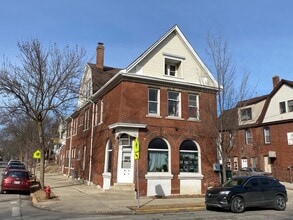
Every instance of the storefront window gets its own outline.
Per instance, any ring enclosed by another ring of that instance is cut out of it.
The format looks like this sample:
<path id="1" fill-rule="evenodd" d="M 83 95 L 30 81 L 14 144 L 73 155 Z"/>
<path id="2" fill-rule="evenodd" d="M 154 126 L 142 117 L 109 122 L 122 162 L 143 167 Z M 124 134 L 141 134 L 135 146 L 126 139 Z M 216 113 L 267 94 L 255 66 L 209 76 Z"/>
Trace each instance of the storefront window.
<path id="1" fill-rule="evenodd" d="M 180 172 L 199 172 L 198 159 L 198 150 L 196 145 L 194 142 L 190 140 L 187 140 L 183 142 L 180 147 Z"/>
<path id="2" fill-rule="evenodd" d="M 169 168 L 168 164 L 168 160 L 169 154 L 168 147 L 165 141 L 159 138 L 156 138 L 150 142 L 148 149 L 148 171 L 151 172 L 168 172 Z"/>

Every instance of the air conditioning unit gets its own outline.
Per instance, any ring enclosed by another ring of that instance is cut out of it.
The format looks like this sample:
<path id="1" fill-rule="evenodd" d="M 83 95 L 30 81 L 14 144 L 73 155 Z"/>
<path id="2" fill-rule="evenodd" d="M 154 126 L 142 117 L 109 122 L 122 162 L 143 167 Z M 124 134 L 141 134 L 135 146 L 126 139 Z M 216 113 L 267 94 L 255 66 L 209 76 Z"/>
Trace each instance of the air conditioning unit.
<path id="1" fill-rule="evenodd" d="M 218 163 L 214 163 L 213 166 L 213 171 L 220 171 L 220 164 Z"/>

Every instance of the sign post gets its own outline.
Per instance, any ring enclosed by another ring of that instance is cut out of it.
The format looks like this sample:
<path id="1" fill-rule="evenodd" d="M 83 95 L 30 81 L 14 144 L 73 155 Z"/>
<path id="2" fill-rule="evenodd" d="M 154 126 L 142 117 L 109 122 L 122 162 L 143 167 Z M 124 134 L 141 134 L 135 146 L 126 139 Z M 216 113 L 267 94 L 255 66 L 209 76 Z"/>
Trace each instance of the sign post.
<path id="1" fill-rule="evenodd" d="M 33 155 L 33 158 L 36 159 L 37 159 L 37 164 L 38 162 L 41 157 L 41 151 L 40 150 L 36 150 Z M 35 165 L 34 168 L 34 174 L 36 177 L 35 169 Z"/>
<path id="2" fill-rule="evenodd" d="M 140 206 L 140 196 L 139 181 L 138 160 L 140 156 L 140 146 L 138 138 L 137 138 L 133 141 L 134 157 L 134 158 L 136 166 L 136 182 L 137 187 L 136 191 L 137 195 L 136 194 L 138 205 L 138 209 Z"/>

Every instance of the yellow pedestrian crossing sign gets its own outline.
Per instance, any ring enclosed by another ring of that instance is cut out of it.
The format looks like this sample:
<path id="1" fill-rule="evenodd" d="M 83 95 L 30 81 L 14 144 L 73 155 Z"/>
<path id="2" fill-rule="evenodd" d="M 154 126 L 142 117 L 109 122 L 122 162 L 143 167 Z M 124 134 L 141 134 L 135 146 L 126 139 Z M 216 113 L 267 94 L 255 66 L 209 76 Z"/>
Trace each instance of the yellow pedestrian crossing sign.
<path id="1" fill-rule="evenodd" d="M 33 155 L 33 158 L 38 159 L 42 158 L 41 157 L 41 151 L 40 150 L 36 150 Z"/>
<path id="2" fill-rule="evenodd" d="M 140 156 L 140 150 L 139 141 L 137 137 L 133 142 L 134 159 L 137 160 L 138 160 Z"/>
<path id="3" fill-rule="evenodd" d="M 136 153 L 140 151 L 139 146 L 139 141 L 137 137 L 134 141 L 134 147 L 133 145 L 134 149 L 135 154 Z"/>

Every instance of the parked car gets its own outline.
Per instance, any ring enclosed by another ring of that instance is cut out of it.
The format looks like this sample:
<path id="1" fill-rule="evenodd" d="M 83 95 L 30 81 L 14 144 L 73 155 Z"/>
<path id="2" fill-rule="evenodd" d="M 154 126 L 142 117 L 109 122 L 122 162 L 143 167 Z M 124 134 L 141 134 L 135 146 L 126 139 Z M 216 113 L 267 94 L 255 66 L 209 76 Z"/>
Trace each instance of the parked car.
<path id="1" fill-rule="evenodd" d="M 22 161 L 18 160 L 9 160 L 8 163 L 8 165 L 13 164 L 23 164 Z"/>
<path id="2" fill-rule="evenodd" d="M 229 209 L 233 212 L 238 213 L 244 212 L 247 207 L 272 207 L 277 210 L 286 210 L 287 192 L 285 186 L 279 182 L 279 180 L 273 177 L 269 176 L 234 176 L 220 187 L 208 189 L 205 196 L 205 200 L 206 208 L 210 209 L 214 207 L 217 207 L 225 209 Z"/>
<path id="3" fill-rule="evenodd" d="M 26 170 L 26 168 L 24 164 L 9 164 L 8 166 L 7 164 L 6 171 L 13 169 L 24 170 Z"/>
<path id="4" fill-rule="evenodd" d="M 28 194 L 30 193 L 30 187 L 31 185 L 29 173 L 27 170 L 16 170 L 10 169 L 12 170 L 8 170 L 3 176 L 1 184 L 1 193 L 3 193 L 9 191 L 20 191 L 24 192 Z"/>
<path id="5" fill-rule="evenodd" d="M 233 174 L 233 175 L 237 175 L 241 176 L 245 175 L 249 176 L 256 175 L 271 175 L 271 173 L 267 172 L 264 171 L 259 168 L 248 167 L 244 167 L 242 168 L 238 171 L 234 171 Z"/>

